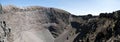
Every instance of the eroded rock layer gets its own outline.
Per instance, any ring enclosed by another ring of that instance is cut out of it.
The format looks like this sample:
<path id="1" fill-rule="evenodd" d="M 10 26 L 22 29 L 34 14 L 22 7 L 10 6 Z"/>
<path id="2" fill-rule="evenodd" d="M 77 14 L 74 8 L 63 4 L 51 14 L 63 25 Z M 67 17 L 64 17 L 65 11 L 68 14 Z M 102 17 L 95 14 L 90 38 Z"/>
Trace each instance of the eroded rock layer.
<path id="1" fill-rule="evenodd" d="M 120 12 L 119 10 L 111 13 L 100 13 L 100 15 L 98 16 L 93 16 L 90 14 L 82 16 L 79 16 L 73 15 L 70 13 L 66 11 L 59 9 L 55 8 L 51 8 L 38 6 L 32 6 L 21 8 L 16 7 L 11 5 L 7 6 L 1 6 L 0 4 L 0 42 L 120 42 L 120 25 L 119 27 L 120 21 Z"/>

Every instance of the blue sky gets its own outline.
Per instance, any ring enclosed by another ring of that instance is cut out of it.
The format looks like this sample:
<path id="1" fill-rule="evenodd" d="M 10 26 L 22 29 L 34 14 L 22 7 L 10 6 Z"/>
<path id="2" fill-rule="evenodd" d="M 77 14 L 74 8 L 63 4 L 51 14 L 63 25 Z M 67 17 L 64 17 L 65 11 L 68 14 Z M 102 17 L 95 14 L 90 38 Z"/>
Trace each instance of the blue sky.
<path id="1" fill-rule="evenodd" d="M 99 13 L 112 12 L 118 10 L 120 10 L 120 0 L 0 0 L 0 3 L 3 5 L 10 5 L 8 4 L 12 5 L 21 6 L 19 7 L 28 6 L 37 6 L 35 5 L 40 6 L 49 7 L 53 7 L 65 10 L 73 14 L 78 15 L 85 15 L 89 14 L 98 15 Z"/>

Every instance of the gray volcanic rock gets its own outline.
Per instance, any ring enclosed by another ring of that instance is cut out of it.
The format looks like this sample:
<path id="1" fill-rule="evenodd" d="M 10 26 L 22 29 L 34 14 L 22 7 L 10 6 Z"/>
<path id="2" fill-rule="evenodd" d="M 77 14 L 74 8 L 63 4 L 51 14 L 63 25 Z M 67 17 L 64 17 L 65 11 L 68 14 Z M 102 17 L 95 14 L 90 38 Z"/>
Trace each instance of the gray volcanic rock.
<path id="1" fill-rule="evenodd" d="M 120 42 L 120 35 L 119 37 L 120 33 L 119 29 L 120 31 L 119 27 L 120 29 L 119 22 L 120 18 L 119 20 L 120 16 L 119 18 L 120 14 L 119 16 L 120 12 L 120 11 L 116 11 L 112 13 L 102 13 L 98 16 L 93 16 L 88 18 L 88 16 L 74 16 L 73 14 L 73 17 L 79 18 L 83 18 L 83 20 L 81 20 L 85 22 L 76 22 L 77 21 L 82 21 L 80 20 L 76 20 L 76 21 L 74 19 L 74 22 L 71 22 L 72 27 L 76 28 L 77 29 L 76 33 L 81 33 L 79 34 L 78 35 L 74 40 L 73 42 Z"/>
<path id="2" fill-rule="evenodd" d="M 70 13 L 66 11 L 59 9 L 55 8 L 51 8 L 38 6 L 32 6 L 19 8 L 15 6 L 11 5 L 5 6 L 1 6 L 0 4 L 0 42 L 120 42 L 120 25 L 119 27 L 120 21 L 120 11 L 116 11 L 112 13 L 102 13 L 98 16 L 92 16 L 91 14 L 83 16 L 79 16 L 73 15 Z"/>
<path id="3" fill-rule="evenodd" d="M 71 27 L 68 25 L 70 25 L 69 18 L 70 14 L 69 16 L 70 13 L 66 11 L 60 10 L 62 9 L 50 8 L 36 6 L 32 6 L 23 8 L 18 8 L 14 6 L 10 5 L 8 6 L 4 6 L 3 9 L 2 14 L 0 14 L 1 24 L 1 29 L 0 27 L 1 32 L 2 32 L 0 36 L 1 36 L 0 40 L 2 42 L 54 42 L 55 40 L 55 38 L 59 37 L 62 33 L 66 31 L 67 27 Z M 7 36 L 2 36 L 3 35 L 9 35 Z M 9 29 L 6 29 L 7 28 Z"/>
<path id="4" fill-rule="evenodd" d="M 0 14 L 2 14 L 2 5 L 0 3 Z"/>

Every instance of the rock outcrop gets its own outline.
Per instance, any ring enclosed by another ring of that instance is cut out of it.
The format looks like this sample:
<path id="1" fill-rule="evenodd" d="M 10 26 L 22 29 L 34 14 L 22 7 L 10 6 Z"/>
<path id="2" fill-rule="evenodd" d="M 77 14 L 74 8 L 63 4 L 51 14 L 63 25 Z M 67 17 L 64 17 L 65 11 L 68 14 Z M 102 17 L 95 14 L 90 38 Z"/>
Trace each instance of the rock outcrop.
<path id="1" fill-rule="evenodd" d="M 93 16 L 90 14 L 82 16 L 79 16 L 73 15 L 70 13 L 66 11 L 59 9 L 55 8 L 51 8 L 38 6 L 32 6 L 21 8 L 19 8 L 15 6 L 10 5 L 8 6 L 0 6 L 0 42 L 120 42 L 120 25 L 119 27 L 120 23 L 120 12 L 119 10 L 112 13 L 100 13 L 100 15 L 98 16 Z"/>
<path id="2" fill-rule="evenodd" d="M 119 29 L 120 31 L 119 27 L 120 29 L 119 24 L 120 17 L 119 13 L 120 15 L 119 11 L 120 13 L 119 9 L 118 11 L 116 11 L 112 13 L 102 13 L 98 16 L 93 16 L 88 18 L 88 16 L 86 16 L 87 19 L 84 19 L 86 17 L 81 16 L 75 16 L 78 18 L 82 18 L 83 20 L 82 19 L 83 22 L 77 22 L 76 23 L 74 19 L 74 22 L 71 22 L 71 26 L 77 29 L 77 31 L 76 32 L 81 34 L 77 34 L 79 35 L 74 39 L 74 42 L 120 42 L 120 35 L 119 37 L 120 33 Z M 80 21 L 82 20 L 76 20 L 76 21 Z"/>

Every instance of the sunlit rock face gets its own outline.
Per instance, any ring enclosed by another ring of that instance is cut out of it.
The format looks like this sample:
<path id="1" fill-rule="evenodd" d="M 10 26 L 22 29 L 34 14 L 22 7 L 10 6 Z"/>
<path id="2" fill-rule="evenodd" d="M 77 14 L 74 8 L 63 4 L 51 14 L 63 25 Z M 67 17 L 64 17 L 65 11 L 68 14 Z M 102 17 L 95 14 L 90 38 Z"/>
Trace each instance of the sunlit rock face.
<path id="1" fill-rule="evenodd" d="M 70 13 L 59 9 L 53 8 L 49 8 L 37 6 L 33 6 L 22 8 L 18 8 L 14 6 L 10 6 L 12 5 L 8 6 L 4 6 L 3 8 L 3 12 L 4 13 L 0 14 L 1 18 L 0 16 L 1 24 L 1 29 L 0 27 L 1 32 L 1 36 L 0 34 L 1 38 L 0 38 L 1 40 L 0 41 L 3 42 L 54 42 L 55 38 L 56 38 L 61 34 L 63 33 L 66 27 L 68 27 L 69 23 L 69 15 Z"/>
<path id="2" fill-rule="evenodd" d="M 102 13 L 98 16 L 93 16 L 90 14 L 82 16 L 79 16 L 73 15 L 66 11 L 59 9 L 55 8 L 51 8 L 39 6 L 31 6 L 19 8 L 15 6 L 11 5 L 5 6 L 1 6 L 0 4 L 0 42 L 120 42 L 120 25 L 119 27 L 120 21 L 119 23 L 120 19 L 120 11 L 116 11 L 112 13 Z"/>

